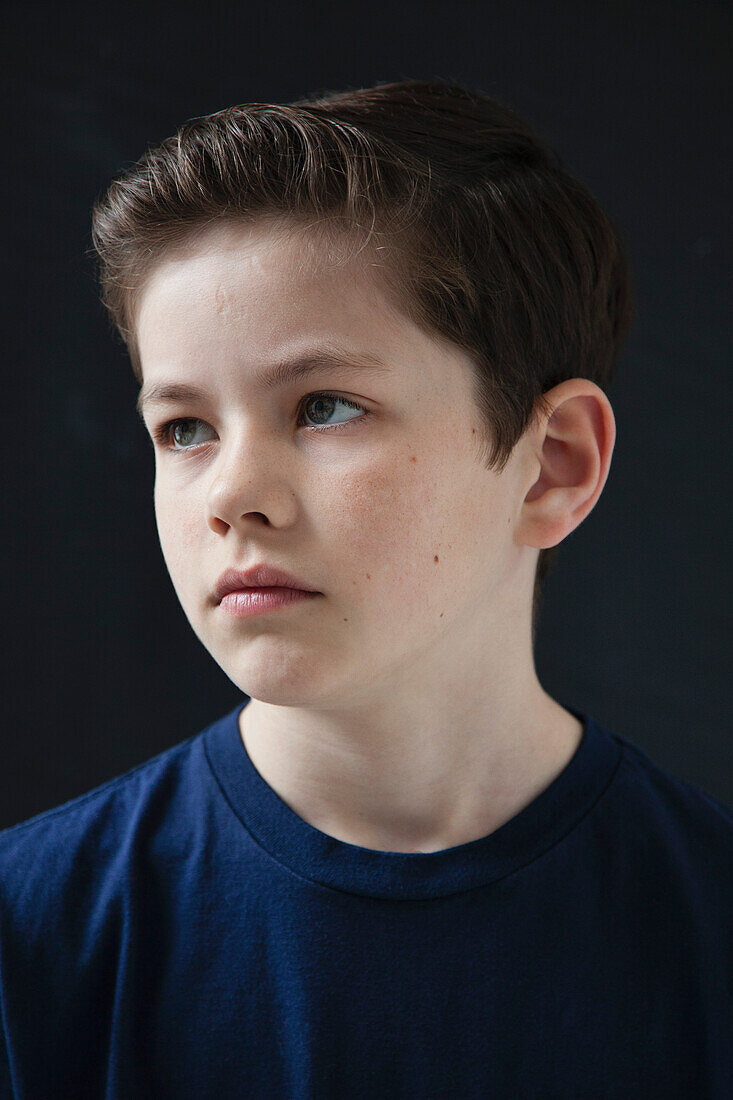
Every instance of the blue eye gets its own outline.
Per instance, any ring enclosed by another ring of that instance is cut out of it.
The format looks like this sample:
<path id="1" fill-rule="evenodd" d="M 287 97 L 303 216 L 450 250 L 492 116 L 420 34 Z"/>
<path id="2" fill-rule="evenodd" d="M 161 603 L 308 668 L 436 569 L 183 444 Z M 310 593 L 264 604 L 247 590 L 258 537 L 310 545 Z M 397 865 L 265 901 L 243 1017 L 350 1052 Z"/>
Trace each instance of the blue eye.
<path id="1" fill-rule="evenodd" d="M 183 426 L 185 435 L 185 426 L 205 423 L 195 418 L 178 418 L 170 421 L 162 425 L 156 430 L 155 435 L 156 440 L 167 447 L 171 450 L 188 450 L 192 449 L 190 445 L 175 446 L 170 444 L 170 440 L 173 433 L 179 432 L 179 426 Z M 188 428 L 188 434 L 192 430 Z"/>
<path id="2" fill-rule="evenodd" d="M 298 424 L 302 423 L 302 410 L 310 403 L 321 408 L 313 415 L 327 418 L 332 415 L 334 404 L 340 404 L 359 411 L 365 415 L 330 424 L 305 425 L 309 431 L 322 432 L 331 432 L 346 429 L 351 423 L 365 419 L 371 414 L 364 406 L 333 393 L 322 391 L 307 395 L 301 402 Z M 176 447 L 171 441 L 176 441 L 176 435 L 179 431 L 179 426 L 204 424 L 205 422 L 197 418 L 176 418 L 162 424 L 153 431 L 154 438 L 162 447 L 175 452 L 183 452 L 195 449 L 203 444 L 193 445 L 185 443 Z M 183 434 L 192 434 L 190 428 Z"/>
<path id="3" fill-rule="evenodd" d="M 314 404 L 325 405 L 325 414 L 322 409 L 320 415 L 330 416 L 329 407 L 339 403 L 353 409 L 359 410 L 365 413 L 368 411 L 365 408 L 357 403 L 327 392 L 308 394 L 301 404 L 301 409 L 315 399 Z M 341 427 L 355 419 L 363 419 L 361 418 L 351 418 L 351 420 L 343 422 L 339 422 L 334 425 L 319 425 L 307 426 L 320 430 L 330 430 L 335 427 Z"/>

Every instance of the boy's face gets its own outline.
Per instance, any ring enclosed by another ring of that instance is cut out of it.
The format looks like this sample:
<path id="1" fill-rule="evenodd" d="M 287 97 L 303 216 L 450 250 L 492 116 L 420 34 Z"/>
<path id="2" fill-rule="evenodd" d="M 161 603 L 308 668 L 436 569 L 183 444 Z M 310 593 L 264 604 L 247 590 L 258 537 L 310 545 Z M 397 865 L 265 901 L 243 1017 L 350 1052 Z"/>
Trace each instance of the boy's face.
<path id="1" fill-rule="evenodd" d="M 528 637 L 535 554 L 514 537 L 521 502 L 534 477 L 519 447 L 500 477 L 479 462 L 480 423 L 471 392 L 472 362 L 459 348 L 433 340 L 390 306 L 373 274 L 356 259 L 342 269 L 311 264 L 303 236 L 276 234 L 264 223 L 255 227 L 219 226 L 184 253 L 166 258 L 152 273 L 141 298 L 136 327 L 146 390 L 159 382 L 185 383 L 204 391 L 205 397 L 145 405 L 144 417 L 149 433 L 171 418 L 186 419 L 166 445 L 156 442 L 155 511 L 162 550 L 177 596 L 196 635 L 233 682 L 246 694 L 275 705 L 331 709 L 366 703 L 376 691 L 408 692 L 449 673 L 468 683 L 501 657 L 494 647 L 514 649 Z M 226 567 L 244 568 L 262 562 L 287 570 L 323 595 L 244 618 L 229 615 L 211 595 L 216 581 Z M 385 370 L 333 366 L 271 390 L 255 379 L 278 363 L 324 345 L 382 360 Z M 305 397 L 327 390 L 364 407 L 368 414 L 339 403 L 324 405 Z"/>

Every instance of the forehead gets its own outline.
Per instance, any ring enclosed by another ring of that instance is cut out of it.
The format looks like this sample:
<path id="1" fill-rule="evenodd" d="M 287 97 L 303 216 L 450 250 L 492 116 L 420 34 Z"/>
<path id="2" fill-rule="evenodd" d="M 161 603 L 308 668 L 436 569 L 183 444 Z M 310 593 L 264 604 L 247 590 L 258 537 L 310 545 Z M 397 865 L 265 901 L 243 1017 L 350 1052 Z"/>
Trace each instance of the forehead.
<path id="1" fill-rule="evenodd" d="M 324 235 L 268 223 L 249 225 L 224 223 L 211 228 L 167 253 L 151 272 L 139 297 L 135 327 L 146 389 L 162 381 L 185 380 L 196 384 L 213 373 L 233 387 L 246 376 L 262 380 L 284 363 L 301 358 L 312 348 L 344 348 L 346 360 L 375 359 L 389 366 L 392 378 L 412 388 L 416 395 L 430 390 L 441 393 L 459 381 L 471 386 L 472 367 L 465 353 L 449 341 L 425 332 L 400 311 L 366 249 L 356 255 L 351 241 L 328 241 Z"/>
<path id="2" fill-rule="evenodd" d="M 339 299 L 357 297 L 366 307 L 377 304 L 395 316 L 400 313 L 387 292 L 384 264 L 359 252 L 347 239 L 327 237 L 324 232 L 295 225 L 287 226 L 268 220 L 250 225 L 225 222 L 209 227 L 177 245 L 168 247 L 148 275 L 138 296 L 138 323 L 142 322 L 144 311 L 152 299 L 159 308 L 166 299 L 203 298 L 219 313 L 245 312 L 267 294 L 271 305 L 278 290 L 287 295 L 297 291 L 300 298 L 307 297 L 312 307 L 314 298 Z M 291 299 L 287 304 L 291 309 L 299 303 Z"/>
<path id="3" fill-rule="evenodd" d="M 322 235 L 277 224 L 234 225 L 220 224 L 166 252 L 149 274 L 137 298 L 134 323 L 142 357 L 164 338 L 167 342 L 176 334 L 188 340 L 205 326 L 208 338 L 213 334 L 286 341 L 304 335 L 306 329 L 325 325 L 364 336 L 404 335 L 404 326 L 414 327 L 393 301 L 376 264 L 365 257 L 355 257 L 349 242 L 329 244 Z"/>

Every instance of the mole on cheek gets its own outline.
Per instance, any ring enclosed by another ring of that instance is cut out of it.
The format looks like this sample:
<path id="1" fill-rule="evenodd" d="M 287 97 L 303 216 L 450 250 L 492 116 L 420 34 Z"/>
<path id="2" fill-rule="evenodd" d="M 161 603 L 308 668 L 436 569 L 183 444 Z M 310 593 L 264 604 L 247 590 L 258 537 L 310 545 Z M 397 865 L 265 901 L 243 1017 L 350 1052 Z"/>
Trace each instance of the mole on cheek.
<path id="1" fill-rule="evenodd" d="M 438 555 L 435 555 L 434 557 L 434 561 L 436 564 L 439 560 L 439 559 Z"/>

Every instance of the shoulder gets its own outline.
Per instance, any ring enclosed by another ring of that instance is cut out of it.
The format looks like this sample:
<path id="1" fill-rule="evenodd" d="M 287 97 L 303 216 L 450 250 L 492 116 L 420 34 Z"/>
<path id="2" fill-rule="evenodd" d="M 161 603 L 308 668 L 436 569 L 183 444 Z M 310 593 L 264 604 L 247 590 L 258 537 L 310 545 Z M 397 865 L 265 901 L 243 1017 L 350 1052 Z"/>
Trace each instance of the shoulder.
<path id="1" fill-rule="evenodd" d="M 733 880 L 729 874 L 733 862 L 733 808 L 700 787 L 684 780 L 660 765 L 635 743 L 617 735 L 622 751 L 615 792 L 616 817 L 628 847 L 653 864 L 655 873 L 663 874 L 665 867 L 688 882 L 706 883 L 711 892 L 722 898 L 723 892 L 733 902 Z"/>
<path id="2" fill-rule="evenodd" d="M 120 775 L 77 797 L 0 832 L 0 923 L 12 913 L 17 917 L 24 914 L 39 927 L 43 924 L 45 912 L 58 915 L 63 908 L 64 899 L 71 898 L 75 908 L 97 895 L 104 884 L 110 888 L 115 880 L 124 877 L 142 841 L 161 825 L 175 791 L 183 783 L 191 766 L 190 759 L 199 738 L 198 734 Z"/>
<path id="3" fill-rule="evenodd" d="M 720 836 L 724 839 L 733 840 L 733 808 L 702 788 L 679 777 L 653 760 L 643 749 L 633 742 L 622 737 L 616 737 L 622 748 L 621 766 L 626 774 L 630 787 L 645 793 L 647 803 L 654 806 L 663 814 L 665 809 L 683 822 Z"/>

